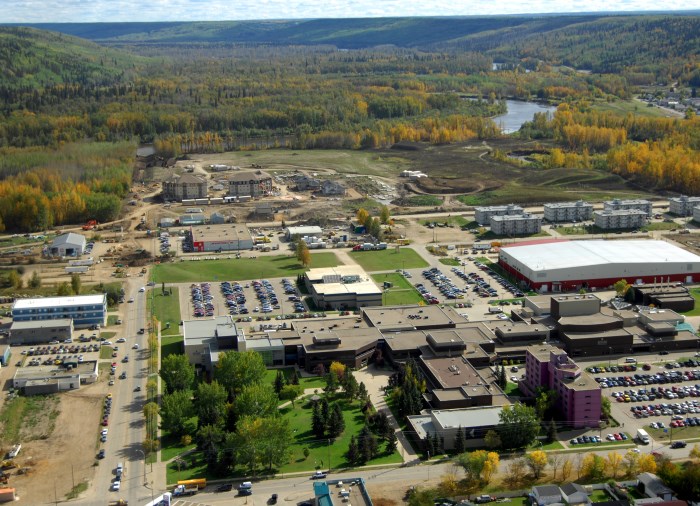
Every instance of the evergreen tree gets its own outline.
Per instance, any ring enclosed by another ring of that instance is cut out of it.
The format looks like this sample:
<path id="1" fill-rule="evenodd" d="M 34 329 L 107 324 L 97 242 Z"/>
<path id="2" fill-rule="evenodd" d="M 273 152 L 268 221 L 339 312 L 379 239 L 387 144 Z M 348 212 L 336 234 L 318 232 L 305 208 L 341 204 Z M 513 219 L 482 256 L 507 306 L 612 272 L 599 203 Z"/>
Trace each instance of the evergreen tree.
<path id="1" fill-rule="evenodd" d="M 437 432 L 436 431 L 433 435 L 433 440 L 432 444 L 436 454 L 441 453 L 441 451 L 440 440 Z"/>
<path id="2" fill-rule="evenodd" d="M 331 410 L 329 417 L 327 426 L 328 430 L 328 435 L 332 438 L 337 438 L 343 432 L 345 428 L 345 424 L 341 408 L 336 402 Z"/>
<path id="3" fill-rule="evenodd" d="M 376 455 L 377 449 L 377 443 L 375 438 L 368 427 L 365 424 L 358 437 L 358 446 L 360 459 L 359 463 L 364 464 L 370 460 Z"/>
<path id="4" fill-rule="evenodd" d="M 292 385 L 299 385 L 299 377 L 296 369 L 294 369 L 289 379 L 288 378 L 288 383 Z"/>
<path id="5" fill-rule="evenodd" d="M 398 440 L 396 435 L 394 431 L 392 431 L 389 436 L 386 440 L 386 443 L 385 450 L 387 454 L 391 454 L 395 452 L 397 448 L 398 444 Z"/>
<path id="6" fill-rule="evenodd" d="M 426 454 L 426 458 L 430 459 L 430 457 L 435 455 L 435 450 L 432 436 L 429 431 L 426 435 L 425 446 Z"/>
<path id="7" fill-rule="evenodd" d="M 362 402 L 365 402 L 369 397 L 369 395 L 366 387 L 364 383 L 360 382 L 358 390 L 357 398 Z"/>
<path id="8" fill-rule="evenodd" d="M 457 432 L 455 437 L 454 448 L 455 452 L 458 454 L 464 453 L 465 449 L 465 439 L 463 430 L 461 426 L 460 426 Z"/>
<path id="9" fill-rule="evenodd" d="M 322 421 L 323 419 L 324 426 L 327 426 L 330 414 L 330 406 L 327 399 L 326 398 L 322 398 L 320 402 L 320 406 Z"/>
<path id="10" fill-rule="evenodd" d="M 352 373 L 349 369 L 347 369 L 343 378 L 343 384 L 342 384 L 345 394 L 348 399 L 353 400 L 358 396 L 359 386 L 356 379 Z"/>
<path id="11" fill-rule="evenodd" d="M 547 429 L 547 441 L 550 443 L 556 440 L 557 440 L 557 427 L 555 422 L 552 418 L 549 425 Z"/>
<path id="12" fill-rule="evenodd" d="M 280 370 L 278 370 L 274 381 L 273 384 L 275 392 L 279 395 L 286 383 L 286 381 L 283 372 Z"/>
<path id="13" fill-rule="evenodd" d="M 312 410 L 312 431 L 315 437 L 319 438 L 323 438 L 325 431 L 325 420 L 322 413 L 321 407 L 318 402 L 314 404 Z"/>
<path id="14" fill-rule="evenodd" d="M 352 465 L 354 465 L 358 462 L 359 456 L 358 442 L 353 434 L 350 441 L 348 451 L 346 455 L 348 462 Z"/>

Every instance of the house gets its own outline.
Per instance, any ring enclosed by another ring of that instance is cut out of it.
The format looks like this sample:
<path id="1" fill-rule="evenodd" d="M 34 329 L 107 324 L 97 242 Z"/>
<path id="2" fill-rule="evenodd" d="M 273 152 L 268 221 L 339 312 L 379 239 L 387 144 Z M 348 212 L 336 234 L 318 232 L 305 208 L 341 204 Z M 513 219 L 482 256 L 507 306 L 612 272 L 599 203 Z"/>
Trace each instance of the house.
<path id="1" fill-rule="evenodd" d="M 86 238 L 80 234 L 72 233 L 67 233 L 59 236 L 54 239 L 49 249 L 50 254 L 53 256 L 74 256 L 76 257 L 82 255 L 86 246 Z"/>
<path id="2" fill-rule="evenodd" d="M 674 491 L 665 485 L 663 481 L 656 475 L 652 473 L 646 472 L 640 474 L 637 476 L 638 484 L 637 486 L 639 491 L 651 498 L 660 498 L 666 501 L 672 500 L 674 497 Z"/>
<path id="3" fill-rule="evenodd" d="M 577 483 L 565 483 L 560 488 L 562 497 L 565 502 L 570 505 L 586 505 L 591 504 L 588 494 L 583 486 Z"/>
<path id="4" fill-rule="evenodd" d="M 210 215 L 210 223 L 213 224 L 225 224 L 227 220 L 226 221 L 226 216 L 218 212 L 215 212 Z"/>
<path id="5" fill-rule="evenodd" d="M 274 219 L 274 210 L 271 203 L 267 202 L 262 203 L 256 204 L 255 208 L 254 213 L 257 217 L 265 219 Z"/>
<path id="6" fill-rule="evenodd" d="M 345 195 L 346 189 L 343 185 L 334 181 L 324 180 L 321 186 L 321 192 L 323 196 Z"/>
<path id="7" fill-rule="evenodd" d="M 296 184 L 297 190 L 301 191 L 308 190 L 315 191 L 321 189 L 321 183 L 319 179 L 314 178 L 304 175 L 299 175 L 294 178 Z"/>
<path id="8" fill-rule="evenodd" d="M 545 506 L 562 502 L 562 496 L 560 488 L 555 485 L 542 485 L 538 486 L 534 486 L 530 495 L 534 503 L 539 506 Z"/>

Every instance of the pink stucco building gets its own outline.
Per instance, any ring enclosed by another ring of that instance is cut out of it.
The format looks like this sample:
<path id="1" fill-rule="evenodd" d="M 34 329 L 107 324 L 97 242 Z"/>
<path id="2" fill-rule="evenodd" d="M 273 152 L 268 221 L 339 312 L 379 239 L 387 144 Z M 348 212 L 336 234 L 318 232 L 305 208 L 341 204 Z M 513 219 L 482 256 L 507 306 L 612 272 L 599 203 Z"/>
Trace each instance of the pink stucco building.
<path id="1" fill-rule="evenodd" d="M 543 386 L 555 391 L 557 395 L 556 405 L 564 421 L 569 425 L 575 428 L 593 427 L 598 429 L 600 422 L 602 393 L 599 385 L 568 357 L 564 350 L 549 345 L 535 345 L 528 348 L 526 352 L 526 369 L 525 376 L 519 387 L 524 394 L 534 396 L 538 387 Z"/>

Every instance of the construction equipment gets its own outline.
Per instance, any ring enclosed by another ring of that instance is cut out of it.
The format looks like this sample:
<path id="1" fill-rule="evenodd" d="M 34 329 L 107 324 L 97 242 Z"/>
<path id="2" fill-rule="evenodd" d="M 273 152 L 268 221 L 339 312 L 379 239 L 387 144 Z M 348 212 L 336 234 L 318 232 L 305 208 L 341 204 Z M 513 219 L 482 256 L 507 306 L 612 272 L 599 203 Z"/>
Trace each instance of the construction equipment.
<path id="1" fill-rule="evenodd" d="M 124 499 L 118 499 L 120 500 L 112 501 L 108 502 L 108 506 L 126 506 L 128 505 L 128 501 Z"/>
<path id="2" fill-rule="evenodd" d="M 98 222 L 97 221 L 93 219 L 94 220 L 89 220 L 86 224 L 82 226 L 82 229 L 86 231 L 92 230 L 96 228 L 98 224 Z"/>

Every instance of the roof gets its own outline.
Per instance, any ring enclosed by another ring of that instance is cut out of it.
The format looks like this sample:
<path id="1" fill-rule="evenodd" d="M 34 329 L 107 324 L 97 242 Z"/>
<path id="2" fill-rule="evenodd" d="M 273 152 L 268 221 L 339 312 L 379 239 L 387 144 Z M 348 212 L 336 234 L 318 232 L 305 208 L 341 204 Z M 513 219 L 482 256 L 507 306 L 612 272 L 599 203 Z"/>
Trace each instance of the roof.
<path id="1" fill-rule="evenodd" d="M 77 362 L 76 360 L 76 365 L 73 369 L 69 370 L 62 366 L 51 365 L 45 366 L 25 367 L 17 368 L 14 378 L 16 380 L 41 380 L 49 378 L 57 378 L 73 376 L 80 374 L 94 374 L 97 370 L 97 360 L 87 360 L 89 361 Z"/>
<path id="2" fill-rule="evenodd" d="M 72 233 L 63 234 L 56 237 L 52 242 L 52 246 L 54 247 L 66 244 L 71 244 L 80 245 L 84 246 L 86 242 L 86 238 L 82 235 L 76 233 Z"/>
<path id="3" fill-rule="evenodd" d="M 384 330 L 389 330 L 398 328 L 412 330 L 422 328 L 454 327 L 456 321 L 461 323 L 465 320 L 461 317 L 457 320 L 458 314 L 439 307 L 439 305 L 430 305 L 426 306 L 410 306 L 366 308 L 362 308 L 362 311 L 372 325 Z"/>
<path id="4" fill-rule="evenodd" d="M 186 184 L 207 184 L 207 181 L 203 178 L 199 176 L 189 173 L 185 173 L 181 175 L 174 174 L 165 181 L 169 183 Z"/>
<path id="5" fill-rule="evenodd" d="M 298 235 L 302 236 L 314 234 L 322 234 L 323 232 L 322 228 L 318 226 L 293 226 L 287 228 L 287 234 L 291 236 Z"/>
<path id="6" fill-rule="evenodd" d="M 539 486 L 535 486 L 532 488 L 533 492 L 537 494 L 540 497 L 559 496 L 561 495 L 561 491 L 559 487 L 555 485 L 541 485 Z"/>
<path id="7" fill-rule="evenodd" d="M 71 326 L 73 320 L 69 319 L 54 319 L 52 320 L 43 320 L 21 321 L 13 321 L 11 325 L 11 330 L 38 329 L 60 327 L 62 326 L 67 327 Z"/>
<path id="8" fill-rule="evenodd" d="M 588 208 L 592 208 L 593 206 L 591 203 L 582 201 L 574 201 L 572 202 L 565 202 L 545 203 L 543 208 L 579 208 L 583 207 Z"/>
<path id="9" fill-rule="evenodd" d="M 560 486 L 561 491 L 568 496 L 577 493 L 583 493 L 587 495 L 587 493 L 584 487 L 577 483 L 570 482 Z"/>
<path id="10" fill-rule="evenodd" d="M 637 478 L 639 482 L 643 483 L 647 492 L 651 492 L 657 495 L 673 494 L 675 492 L 665 485 L 663 481 L 656 475 L 652 473 L 648 472 L 638 474 Z"/>
<path id="11" fill-rule="evenodd" d="M 485 427 L 498 425 L 500 422 L 500 414 L 503 408 L 502 406 L 489 406 L 486 407 L 440 410 L 433 410 L 431 413 L 434 423 L 443 428 L 462 427 Z"/>
<path id="12" fill-rule="evenodd" d="M 244 171 L 242 172 L 237 172 L 232 174 L 228 177 L 228 181 L 241 182 L 256 181 L 260 181 L 268 179 L 271 179 L 271 176 L 266 173 L 262 172 L 258 173 L 249 171 Z"/>
<path id="13" fill-rule="evenodd" d="M 106 304 L 106 294 L 98 294 L 96 295 L 73 296 L 63 297 L 50 297 L 42 298 L 20 299 L 16 300 L 12 306 L 12 310 L 47 308 L 65 307 Z"/>
<path id="14" fill-rule="evenodd" d="M 235 241 L 251 241 L 252 237 L 249 230 L 245 225 L 237 224 L 212 224 L 205 227 L 194 227 L 192 230 L 193 242 L 207 242 L 215 244 L 218 243 L 229 243 Z"/>
<path id="15" fill-rule="evenodd" d="M 238 335 L 238 330 L 236 324 L 230 316 L 218 316 L 211 319 L 187 320 L 183 322 L 183 334 L 186 345 L 201 344 L 206 341 L 213 339 L 215 336 L 224 337 L 234 337 Z"/>

